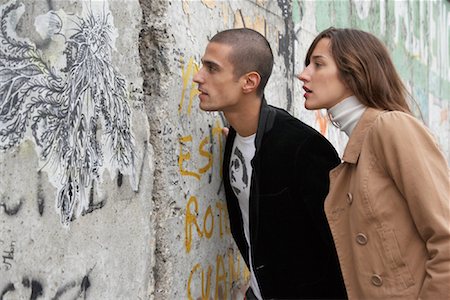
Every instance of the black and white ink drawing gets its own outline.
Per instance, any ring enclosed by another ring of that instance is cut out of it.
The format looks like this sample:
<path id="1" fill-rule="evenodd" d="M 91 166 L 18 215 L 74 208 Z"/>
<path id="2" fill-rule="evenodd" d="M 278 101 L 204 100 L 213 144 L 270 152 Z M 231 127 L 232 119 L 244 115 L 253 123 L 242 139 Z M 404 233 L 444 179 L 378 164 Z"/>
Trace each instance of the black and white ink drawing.
<path id="1" fill-rule="evenodd" d="M 27 131 L 31 133 L 32 138 L 46 167 L 56 171 L 60 183 L 57 194 L 56 205 L 64 225 L 69 225 L 72 219 L 81 215 L 89 207 L 89 192 L 94 183 L 99 180 L 99 169 L 105 162 L 120 172 L 129 174 L 134 178 L 135 149 L 130 124 L 131 112 L 128 100 L 129 95 L 124 78 L 112 65 L 112 47 L 111 33 L 113 29 L 109 14 L 94 15 L 91 10 L 85 17 L 73 17 L 73 27 L 67 36 L 59 32 L 63 24 L 57 12 L 51 11 L 47 14 L 49 18 L 48 31 L 65 37 L 66 68 L 59 70 L 43 59 L 42 54 L 35 44 L 12 33 L 24 10 L 22 4 L 13 0 L 0 7 L 0 150 L 7 151 L 18 146 L 22 142 Z"/>

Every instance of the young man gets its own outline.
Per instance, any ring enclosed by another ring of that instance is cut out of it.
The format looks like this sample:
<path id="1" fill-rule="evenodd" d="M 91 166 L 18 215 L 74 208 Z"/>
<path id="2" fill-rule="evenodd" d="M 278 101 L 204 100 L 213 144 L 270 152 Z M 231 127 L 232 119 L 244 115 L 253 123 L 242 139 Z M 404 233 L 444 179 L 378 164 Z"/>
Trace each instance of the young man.
<path id="1" fill-rule="evenodd" d="M 231 126 L 227 138 L 224 157 L 224 184 L 232 234 L 251 273 L 250 287 L 247 293 L 247 299 L 258 299 L 345 298 L 346 294 L 330 232 L 324 214 L 323 203 L 329 187 L 329 171 L 340 163 L 337 153 L 329 142 L 315 130 L 290 115 L 284 110 L 268 105 L 264 97 L 264 89 L 272 71 L 273 55 L 268 41 L 258 32 L 248 29 L 230 29 L 217 34 L 209 41 L 202 60 L 202 67 L 194 77 L 194 81 L 198 84 L 200 108 L 206 111 L 222 111 Z"/>

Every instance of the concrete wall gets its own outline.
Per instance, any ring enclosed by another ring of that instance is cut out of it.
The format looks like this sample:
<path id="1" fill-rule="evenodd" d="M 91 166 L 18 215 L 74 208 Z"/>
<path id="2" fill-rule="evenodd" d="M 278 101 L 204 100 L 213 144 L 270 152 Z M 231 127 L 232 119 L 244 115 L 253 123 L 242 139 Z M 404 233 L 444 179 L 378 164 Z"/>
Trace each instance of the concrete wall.
<path id="1" fill-rule="evenodd" d="M 177 0 L 44 1 L 0 0 L 0 256 L 0 298 L 7 299 L 187 299 L 226 299 L 242 297 L 249 274 L 231 238 L 222 184 L 221 167 L 224 139 L 219 132 L 225 121 L 220 113 L 205 113 L 198 109 L 196 85 L 192 81 L 208 39 L 220 30 L 236 27 L 249 27 L 257 30 L 267 37 L 275 53 L 275 70 L 268 84 L 266 96 L 270 103 L 285 108 L 323 133 L 342 151 L 347 139 L 330 126 L 322 114 L 304 110 L 299 81 L 293 76 L 300 71 L 306 50 L 316 33 L 330 25 L 359 27 L 373 32 L 387 43 L 403 77 L 417 98 L 427 123 L 436 135 L 448 156 L 449 50 L 449 3 L 441 1 L 421 2 L 337 1 L 201 0 L 197 1 Z"/>

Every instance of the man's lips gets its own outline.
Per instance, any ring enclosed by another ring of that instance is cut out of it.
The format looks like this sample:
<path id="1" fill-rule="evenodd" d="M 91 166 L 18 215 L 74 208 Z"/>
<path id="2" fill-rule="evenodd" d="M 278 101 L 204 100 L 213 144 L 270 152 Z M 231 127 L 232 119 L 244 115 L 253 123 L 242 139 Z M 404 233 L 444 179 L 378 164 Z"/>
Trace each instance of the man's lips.
<path id="1" fill-rule="evenodd" d="M 207 95 L 208 97 L 208 93 L 201 89 L 198 89 L 199 94 L 198 95 L 199 99 L 202 100 L 202 98 L 206 97 Z"/>
<path id="2" fill-rule="evenodd" d="M 208 95 L 208 93 L 202 89 L 200 88 L 198 88 L 198 91 L 200 95 Z"/>

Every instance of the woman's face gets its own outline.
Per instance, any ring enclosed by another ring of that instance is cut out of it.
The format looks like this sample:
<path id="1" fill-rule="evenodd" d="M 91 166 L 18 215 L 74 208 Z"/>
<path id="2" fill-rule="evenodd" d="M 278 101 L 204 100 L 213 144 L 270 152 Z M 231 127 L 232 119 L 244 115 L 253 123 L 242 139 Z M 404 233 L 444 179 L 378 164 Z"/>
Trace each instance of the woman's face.
<path id="1" fill-rule="evenodd" d="M 305 92 L 305 108 L 309 110 L 320 109 L 324 108 L 329 109 L 344 99 L 354 94 L 339 78 L 339 71 L 332 55 L 330 47 L 331 43 L 329 38 L 322 38 L 317 44 L 312 53 L 310 59 L 310 64 L 296 77 L 303 82 L 303 88 Z"/>

